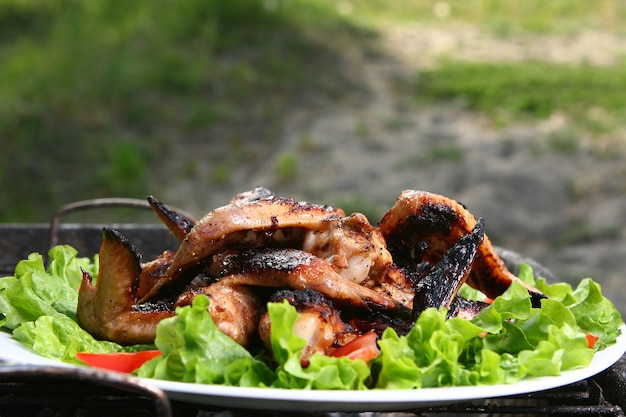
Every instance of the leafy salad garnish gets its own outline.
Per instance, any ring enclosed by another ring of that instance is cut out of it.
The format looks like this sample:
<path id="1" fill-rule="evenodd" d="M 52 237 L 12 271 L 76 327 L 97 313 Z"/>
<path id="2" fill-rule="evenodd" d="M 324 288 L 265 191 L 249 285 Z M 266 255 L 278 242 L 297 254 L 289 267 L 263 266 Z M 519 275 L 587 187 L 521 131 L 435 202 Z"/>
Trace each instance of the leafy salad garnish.
<path id="1" fill-rule="evenodd" d="M 267 304 L 272 323 L 271 340 L 273 359 L 265 352 L 250 352 L 220 332 L 207 311 L 209 300 L 206 296 L 197 296 L 191 305 L 177 309 L 176 315 L 159 323 L 155 345 L 122 346 L 116 343 L 96 340 L 76 323 L 76 308 L 83 269 L 97 276 L 98 258 L 79 258 L 74 248 L 60 244 L 49 251 L 49 267 L 45 268 L 42 256 L 34 253 L 17 265 L 14 276 L 0 279 L 0 327 L 12 333 L 12 337 L 42 356 L 74 364 L 83 364 L 76 357 L 78 352 L 108 353 L 137 351 L 158 348 L 162 354 L 145 363 L 135 372 L 137 376 L 187 382 L 235 386 L 301 389 L 409 389 L 427 387 L 513 383 L 527 377 L 559 375 L 562 371 L 588 366 L 595 352 L 615 343 L 623 323 L 620 313 L 602 293 L 600 285 L 589 278 L 583 279 L 575 289 L 565 283 L 550 284 L 541 278 L 536 281 L 529 266 L 521 264 L 519 276 L 549 296 L 538 308 L 533 308 L 527 290 L 516 282 L 471 321 L 459 318 L 446 319 L 446 312 L 428 308 L 419 317 L 411 331 L 402 337 L 388 328 L 378 342 L 381 353 L 370 362 L 315 354 L 306 368 L 300 364 L 300 353 L 306 341 L 293 334 L 293 327 L 298 315 L 294 307 L 285 302 Z M 473 290 L 464 287 L 462 295 L 475 296 Z"/>

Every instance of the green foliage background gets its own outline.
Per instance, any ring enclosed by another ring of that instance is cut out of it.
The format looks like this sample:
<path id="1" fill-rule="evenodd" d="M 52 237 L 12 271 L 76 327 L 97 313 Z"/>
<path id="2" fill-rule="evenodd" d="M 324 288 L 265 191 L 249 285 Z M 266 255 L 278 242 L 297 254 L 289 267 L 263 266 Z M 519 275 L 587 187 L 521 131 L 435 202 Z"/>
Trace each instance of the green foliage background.
<path id="1" fill-rule="evenodd" d="M 355 47 L 366 51 L 375 48 L 376 32 L 384 25 L 414 23 L 429 25 L 473 24 L 507 38 L 526 33 L 574 33 L 582 27 L 619 32 L 626 13 L 626 6 L 620 1 L 575 2 L 562 0 L 548 2 L 454 1 L 349 1 L 311 0 L 296 2 L 281 0 L 201 0 L 171 1 L 3 0 L 0 9 L 0 222 L 47 221 L 58 207 L 70 201 L 107 196 L 144 198 L 147 184 L 159 175 L 192 175 L 203 161 L 188 161 L 184 172 L 160 173 L 160 160 L 171 157 L 177 146 L 203 146 L 227 149 L 216 158 L 210 183 L 225 183 L 239 164 L 260 157 L 246 152 L 245 141 L 272 143 L 289 109 L 306 103 L 308 94 L 314 94 L 341 101 L 342 91 L 359 88 L 350 77 L 349 68 L 342 67 L 341 54 Z M 542 118 L 556 109 L 576 112 L 587 105 L 604 106 L 622 115 L 625 105 L 626 64 L 607 69 L 535 66 L 531 64 L 485 66 L 450 62 L 422 76 L 425 81 L 415 93 L 419 100 L 466 99 L 476 110 L 494 114 L 499 121 L 519 117 Z M 275 172 L 287 182 L 299 157 L 286 154 Z M 445 21 L 432 12 L 439 6 L 451 13 Z M 216 134 L 202 136 L 208 129 Z"/>

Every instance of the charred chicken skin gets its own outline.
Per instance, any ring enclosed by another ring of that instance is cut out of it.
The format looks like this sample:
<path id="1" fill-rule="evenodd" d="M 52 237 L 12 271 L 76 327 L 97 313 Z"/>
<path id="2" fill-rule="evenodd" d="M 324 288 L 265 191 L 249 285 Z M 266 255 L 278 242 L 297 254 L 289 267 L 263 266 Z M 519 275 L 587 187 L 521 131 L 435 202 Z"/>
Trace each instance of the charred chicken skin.
<path id="1" fill-rule="evenodd" d="M 443 196 L 422 191 L 408 190 L 401 193 L 395 204 L 384 216 L 379 224 L 379 228 L 385 239 L 395 262 L 411 268 L 424 261 L 434 265 L 443 257 L 445 252 L 464 236 L 471 233 L 478 221 L 462 204 Z M 519 282 L 526 287 L 536 300 L 544 297 L 537 289 L 526 284 L 509 271 L 493 247 L 486 234 L 471 268 L 467 281 L 470 286 L 493 298 L 503 293 L 513 281 Z"/>
<path id="2" fill-rule="evenodd" d="M 161 288 L 166 286 L 182 288 L 199 272 L 211 262 L 213 256 L 227 249 L 234 248 L 246 248 L 264 245 L 292 245 L 301 242 L 304 230 L 313 230 L 327 227 L 329 221 L 346 215 L 341 209 L 329 206 L 324 206 L 300 202 L 272 195 L 266 198 L 255 199 L 235 197 L 230 204 L 213 210 L 192 227 L 184 238 L 172 263 L 159 282 L 155 284 L 152 291 L 143 301 L 157 295 Z"/>
<path id="3" fill-rule="evenodd" d="M 210 300 L 208 311 L 220 331 L 228 336 L 241 345 L 246 346 L 250 345 L 255 338 L 263 304 L 262 299 L 252 287 L 234 284 L 226 281 L 219 281 L 207 283 L 207 279 L 194 280 L 181 294 L 176 301 L 175 307 L 189 305 L 198 294 L 205 294 Z"/>
<path id="4" fill-rule="evenodd" d="M 519 279 L 508 271 L 486 236 L 482 219 L 477 220 L 460 204 L 443 196 L 417 191 L 404 191 L 376 227 L 361 213 L 347 214 L 340 208 L 297 201 L 277 196 L 265 188 L 260 187 L 233 197 L 229 204 L 213 210 L 197 222 L 176 212 L 152 197 L 147 198 L 158 216 L 180 242 L 180 247 L 143 264 L 137 250 L 118 232 L 105 228 L 100 251 L 100 267 L 96 284 L 86 272 L 80 289 L 77 315 L 79 323 L 95 337 L 125 344 L 153 342 L 158 322 L 173 315 L 176 307 L 190 304 L 194 297 L 204 293 L 210 300 L 209 313 L 223 333 L 245 346 L 259 339 L 267 345 L 270 339 L 271 324 L 264 309 L 268 301 L 287 301 L 301 313 L 294 331 L 308 341 L 301 360 L 304 365 L 315 352 L 329 354 L 359 334 L 372 331 L 379 335 L 389 326 L 404 335 L 423 310 L 430 307 L 447 309 L 449 316 L 473 317 L 485 304 L 462 299 L 456 293 L 465 282 L 493 299 Z M 533 298 L 544 297 L 539 291 L 526 285 Z"/>
<path id="5" fill-rule="evenodd" d="M 156 326 L 162 319 L 173 316 L 173 310 L 153 304 L 149 309 L 136 308 L 136 305 L 142 270 L 139 255 L 130 242 L 117 232 L 110 229 L 104 229 L 102 241 L 99 253 L 99 272 L 95 286 L 89 273 L 83 272 L 83 278 L 79 292 L 77 311 L 77 319 L 81 326 L 95 337 L 113 341 L 123 344 L 129 344 L 152 343 L 156 334 Z"/>
<path id="6" fill-rule="evenodd" d="M 271 296 L 269 301 L 274 302 L 286 301 L 295 307 L 299 315 L 294 326 L 294 334 L 304 339 L 306 343 L 300 357 L 301 363 L 306 365 L 310 357 L 315 353 L 330 354 L 338 345 L 342 345 L 351 340 L 354 329 L 341 318 L 338 309 L 334 307 L 332 302 L 318 292 L 311 290 L 280 290 Z M 269 315 L 266 311 L 261 318 L 258 330 L 261 341 L 271 352 L 271 321 Z"/>
<path id="7" fill-rule="evenodd" d="M 244 252 L 233 256 L 224 267 L 223 275 L 219 282 L 228 282 L 234 285 L 247 285 L 261 287 L 288 288 L 299 290 L 314 290 L 343 305 L 372 310 L 382 310 L 402 312 L 403 306 L 396 300 L 384 293 L 378 292 L 345 279 L 335 271 L 331 265 L 322 259 L 303 251 L 294 249 L 264 249 Z"/>

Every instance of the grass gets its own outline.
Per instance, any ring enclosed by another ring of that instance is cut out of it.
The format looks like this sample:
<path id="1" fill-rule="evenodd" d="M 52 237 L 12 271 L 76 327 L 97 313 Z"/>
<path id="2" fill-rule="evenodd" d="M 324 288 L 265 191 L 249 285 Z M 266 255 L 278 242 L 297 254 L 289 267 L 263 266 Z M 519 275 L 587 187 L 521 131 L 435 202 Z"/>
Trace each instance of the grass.
<path id="1" fill-rule="evenodd" d="M 279 181 L 283 183 L 287 183 L 292 182 L 296 180 L 298 163 L 298 158 L 296 154 L 289 152 L 284 152 L 279 155 L 276 162 L 275 170 L 275 174 Z"/>
<path id="2" fill-rule="evenodd" d="M 436 1 L 414 0 L 394 0 L 393 5 L 384 0 L 370 0 L 366 2 L 352 1 L 350 16 L 366 25 L 373 25 L 407 23 L 416 23 L 434 25 L 463 24 L 475 25 L 503 36 L 511 36 L 528 33 L 559 33 L 572 34 L 584 28 L 591 28 L 623 32 L 623 23 L 626 16 L 626 3 L 614 0 L 599 0 L 591 2 L 563 0 L 553 0 L 548 2 L 539 0 L 513 1 L 489 0 L 458 0 Z"/>
<path id="3" fill-rule="evenodd" d="M 231 131 L 228 137 L 238 138 L 237 130 L 249 123 L 256 125 L 257 141 L 271 140 L 276 120 L 293 101 L 311 89 L 330 96 L 344 80 L 331 65 L 319 70 L 321 62 L 338 62 L 335 51 L 316 40 L 315 29 L 323 29 L 329 35 L 335 32 L 349 33 L 353 29 L 332 11 L 311 5 L 295 11 L 286 6 L 270 10 L 262 2 L 249 0 L 168 2 L 163 0 L 147 2 L 92 2 L 84 0 L 51 0 L 41 3 L 19 0 L 7 0 L 0 4 L 0 124 L 4 148 L 0 158 L 0 200 L 12 203 L 0 205 L 0 221 L 46 221 L 52 213 L 51 208 L 75 200 L 97 196 L 145 197 L 143 190 L 167 148 L 183 138 L 188 146 L 194 146 L 197 134 L 218 125 Z M 223 182 L 228 169 L 221 166 L 214 176 L 216 181 Z M 162 128 L 173 133 L 174 137 L 163 137 Z M 240 145 L 234 143 L 225 147 L 235 149 Z"/>
<path id="4" fill-rule="evenodd" d="M 3 146 L 0 159 L 0 222 L 48 221 L 56 208 L 70 201 L 99 197 L 145 197 L 145 190 L 162 175 L 194 176 L 206 171 L 199 168 L 202 163 L 214 167 L 207 180 L 210 184 L 226 184 L 237 165 L 263 160 L 265 155 L 251 155 L 246 151 L 249 140 L 270 144 L 283 124 L 283 115 L 313 92 L 337 100 L 350 85 L 349 68 L 342 68 L 342 52 L 354 48 L 366 50 L 381 25 L 415 23 L 430 25 L 472 24 L 506 37 L 524 33 L 573 33 L 583 27 L 620 32 L 626 13 L 626 3 L 615 0 L 573 2 L 569 0 L 509 2 L 494 0 L 469 1 L 373 0 L 367 2 L 319 0 L 292 2 L 285 0 L 204 0 L 132 2 L 96 2 L 85 0 L 5 0 L 0 3 L 0 139 Z M 509 111 L 541 117 L 556 108 L 587 101 L 589 97 L 567 93 L 558 80 L 529 67 L 524 79 L 517 68 L 461 67 L 452 63 L 422 77 L 420 94 L 435 99 L 463 96 L 480 111 L 499 112 L 494 106 L 503 99 Z M 623 111 L 623 101 L 618 94 L 625 71 L 622 65 L 614 75 L 590 68 L 577 69 L 557 68 L 559 75 L 571 77 L 576 88 L 609 89 L 612 95 L 600 98 L 614 112 Z M 179 172 L 160 173 L 160 161 L 182 142 L 186 146 L 209 146 L 223 150 L 211 161 L 186 161 Z M 276 165 L 276 175 L 286 181 L 294 180 L 297 155 L 285 155 Z M 559 92 L 559 99 L 529 96 L 528 82 L 540 82 L 544 89 Z M 487 71 L 495 71 L 489 95 L 479 89 Z M 600 129 L 608 124 L 589 117 L 588 122 Z M 364 122 L 354 127 L 360 134 L 368 133 Z M 501 97 L 513 86 L 517 97 Z M 454 159 L 454 153 L 445 152 L 438 157 Z M 553 146 L 571 146 L 566 142 L 556 142 Z"/>
<path id="5" fill-rule="evenodd" d="M 607 116 L 607 124 L 626 113 L 626 97 L 623 93 L 626 89 L 626 59 L 618 65 L 613 67 L 574 66 L 544 62 L 494 63 L 484 63 L 445 61 L 438 68 L 419 73 L 416 95 L 420 100 L 462 100 L 471 109 L 485 113 L 491 116 L 496 124 L 506 124 L 512 121 L 529 121 L 545 119 L 558 111 L 566 112 L 582 129 L 602 131 L 602 127 L 598 126 L 589 110 L 593 108 L 602 109 Z M 561 145 L 571 146 L 561 141 Z"/>

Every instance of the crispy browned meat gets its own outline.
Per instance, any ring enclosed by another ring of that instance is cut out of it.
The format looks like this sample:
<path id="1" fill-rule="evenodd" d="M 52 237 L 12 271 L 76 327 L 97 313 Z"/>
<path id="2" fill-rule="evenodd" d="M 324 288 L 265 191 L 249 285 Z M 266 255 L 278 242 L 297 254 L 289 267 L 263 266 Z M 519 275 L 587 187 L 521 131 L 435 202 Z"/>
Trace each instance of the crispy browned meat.
<path id="1" fill-rule="evenodd" d="M 207 285 L 191 286 L 180 295 L 175 305 L 177 307 L 191 304 L 192 300 L 199 294 L 205 294 L 210 300 L 208 311 L 219 330 L 241 345 L 246 346 L 252 342 L 256 334 L 262 308 L 264 304 L 262 299 L 252 287 L 241 285 L 231 285 L 227 282 L 218 281 Z"/>
<path id="2" fill-rule="evenodd" d="M 227 285 L 248 285 L 261 287 L 290 288 L 296 290 L 310 289 L 318 292 L 338 303 L 370 310 L 386 310 L 402 315 L 408 313 L 407 309 L 399 302 L 386 294 L 376 291 L 342 278 L 329 263 L 320 258 L 303 251 L 294 249 L 265 249 L 251 250 L 235 254 L 224 262 L 223 269 L 219 281 Z"/>
<path id="3" fill-rule="evenodd" d="M 77 316 L 79 324 L 97 338 L 113 341 L 121 344 L 152 343 L 156 335 L 156 327 L 162 319 L 173 316 L 175 307 L 190 304 L 195 296 L 202 293 L 208 296 L 211 301 L 208 311 L 220 330 L 242 345 L 248 345 L 256 333 L 262 303 L 259 297 L 252 288 L 215 282 L 202 285 L 204 281 L 197 279 L 198 285 L 191 285 L 181 293 L 176 301 L 163 299 L 140 303 L 139 301 L 173 261 L 174 253 L 167 251 L 156 259 L 142 265 L 134 248 L 119 232 L 105 228 L 99 256 L 100 260 L 100 271 L 95 286 L 90 275 L 85 272 L 79 293 Z"/>
<path id="4" fill-rule="evenodd" d="M 169 208 L 152 197 L 147 199 L 159 217 L 182 243 L 176 252 L 167 251 L 143 265 L 135 248 L 118 232 L 105 228 L 100 251 L 100 268 L 96 284 L 86 272 L 80 289 L 77 315 L 80 324 L 96 337 L 124 344 L 153 342 L 157 325 L 162 319 L 173 315 L 175 307 L 189 304 L 199 293 L 210 297 L 209 313 L 221 330 L 243 346 L 251 343 L 257 329 L 267 343 L 270 325 L 260 315 L 271 287 L 302 312 L 296 328 L 309 341 L 303 362 L 315 351 L 326 352 L 359 333 L 373 331 L 379 335 L 390 326 L 401 334 L 406 334 L 420 312 L 429 307 L 448 308 L 449 314 L 470 317 L 484 306 L 457 297 L 458 288 L 466 282 L 492 298 L 502 293 L 517 278 L 507 270 L 484 233 L 483 226 L 460 204 L 443 196 L 417 191 L 404 191 L 376 228 L 372 226 L 364 215 L 357 213 L 347 216 L 342 209 L 277 197 L 265 188 L 259 187 L 234 197 L 228 205 L 215 209 L 198 222 Z M 526 286 L 536 300 L 544 295 L 532 287 Z"/>
<path id="5" fill-rule="evenodd" d="M 300 359 L 303 366 L 307 366 L 309 358 L 316 352 L 328 355 L 336 346 L 338 340 L 351 335 L 353 329 L 342 320 L 338 311 L 322 294 L 311 290 L 298 291 L 288 290 L 280 290 L 269 299 L 273 302 L 280 302 L 285 300 L 295 307 L 299 315 L 294 325 L 294 334 L 306 340 L 306 344 L 302 351 Z M 258 330 L 261 339 L 271 353 L 271 324 L 268 313 L 264 313 L 261 318 Z"/>
<path id="6" fill-rule="evenodd" d="M 393 264 L 382 276 L 371 278 L 362 283 L 362 285 L 375 291 L 389 296 L 408 309 L 412 309 L 413 300 L 415 292 L 415 286 L 419 277 L 406 269 Z"/>
<path id="7" fill-rule="evenodd" d="M 427 276 L 420 280 L 417 285 L 413 302 L 413 316 L 416 320 L 421 312 L 430 307 L 450 309 L 452 302 L 455 298 L 459 289 L 467 279 L 479 247 L 484 238 L 484 226 L 481 218 L 472 232 L 460 238 L 458 242 L 445 252 L 443 256 Z"/>
<path id="8" fill-rule="evenodd" d="M 242 243 L 238 232 L 246 232 L 250 231 L 271 233 L 280 229 L 290 228 L 317 229 L 325 227 L 325 223 L 339 216 L 345 216 L 343 210 L 334 207 L 318 205 L 301 202 L 286 198 L 272 197 L 240 203 L 234 203 L 214 210 L 198 222 L 184 239 L 173 263 L 168 270 L 168 275 L 172 277 L 178 276 L 189 270 L 193 270 L 204 263 L 211 256 L 230 245 Z"/>
<path id="9" fill-rule="evenodd" d="M 213 210 L 197 223 L 184 238 L 172 264 L 144 301 L 154 296 L 165 286 L 175 286 L 182 288 L 204 267 L 211 261 L 213 256 L 228 248 L 246 248 L 269 244 L 289 245 L 288 240 L 295 235 L 301 244 L 302 235 L 289 229 L 306 230 L 326 229 L 327 222 L 346 215 L 341 209 L 334 207 L 300 202 L 290 199 L 272 196 L 267 198 L 251 199 L 247 198 L 235 199 L 233 203 Z"/>
<path id="10" fill-rule="evenodd" d="M 141 273 L 141 266 L 139 257 L 133 246 L 118 232 L 111 229 L 104 229 L 102 242 L 99 254 L 99 271 L 97 281 L 94 286 L 90 274 L 84 273 L 78 297 L 77 316 L 78 323 L 86 330 L 96 338 L 110 340 L 123 344 L 151 343 L 154 339 L 158 322 L 167 317 L 171 317 L 175 313 L 170 309 L 161 309 L 158 305 L 154 305 L 147 309 L 134 309 Z"/>
<path id="11" fill-rule="evenodd" d="M 141 271 L 137 289 L 134 295 L 133 303 L 143 298 L 146 294 L 150 292 L 153 286 L 158 282 L 173 260 L 175 256 L 175 252 L 171 251 L 166 251 L 153 260 L 140 264 Z"/>
<path id="12" fill-rule="evenodd" d="M 338 273 L 345 279 L 361 284 L 369 279 L 375 279 L 383 275 L 391 266 L 393 262 L 391 255 L 386 248 L 386 244 L 382 235 L 369 221 L 362 213 L 354 213 L 349 216 L 330 220 L 324 227 L 307 231 L 303 243 L 303 250 L 322 258 L 336 268 Z"/>
<path id="13" fill-rule="evenodd" d="M 148 202 L 158 217 L 167 227 L 172 234 L 181 242 L 191 230 L 195 224 L 195 220 L 191 219 L 184 215 L 170 208 L 152 196 L 147 197 Z"/>
<path id="14" fill-rule="evenodd" d="M 408 190 L 401 193 L 394 205 L 384 216 L 378 226 L 387 242 L 387 246 L 396 263 L 413 269 L 417 263 L 424 261 L 434 265 L 443 257 L 444 253 L 462 237 L 470 233 L 477 223 L 475 218 L 467 209 L 457 202 L 444 196 L 421 191 Z M 504 292 L 514 280 L 526 287 L 535 299 L 544 297 L 539 291 L 523 282 L 510 272 L 495 251 L 486 234 L 479 250 L 466 283 L 493 298 Z"/>

